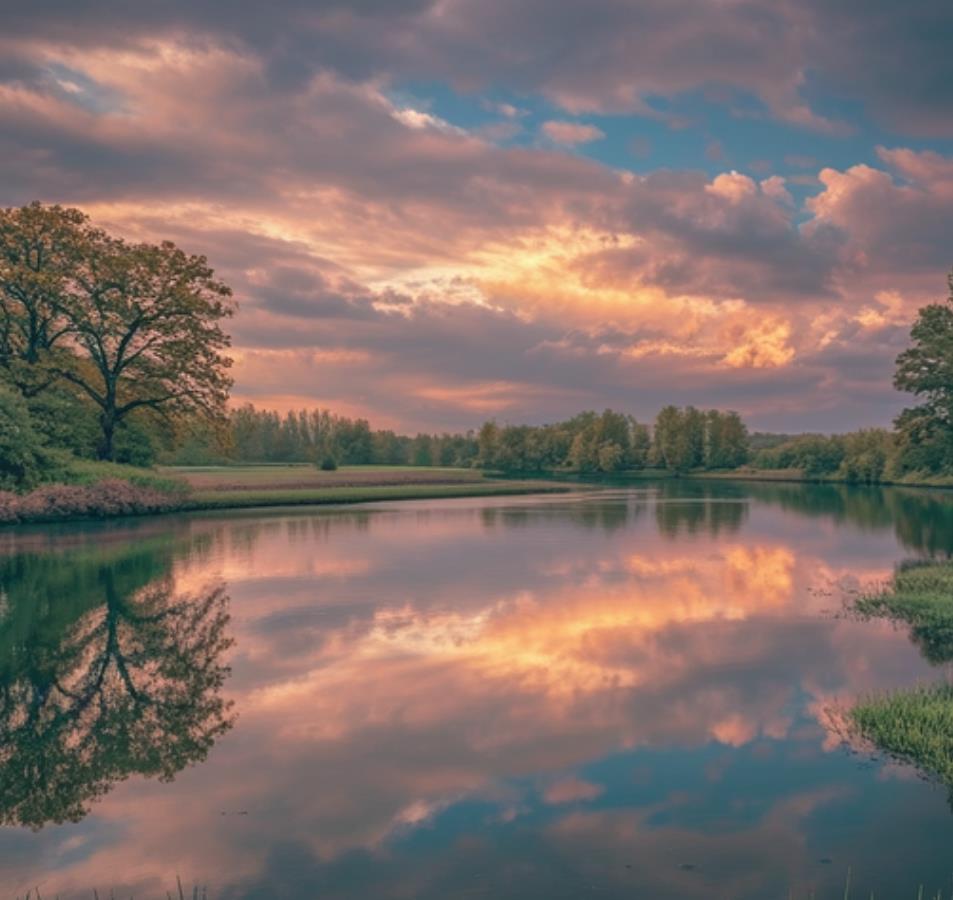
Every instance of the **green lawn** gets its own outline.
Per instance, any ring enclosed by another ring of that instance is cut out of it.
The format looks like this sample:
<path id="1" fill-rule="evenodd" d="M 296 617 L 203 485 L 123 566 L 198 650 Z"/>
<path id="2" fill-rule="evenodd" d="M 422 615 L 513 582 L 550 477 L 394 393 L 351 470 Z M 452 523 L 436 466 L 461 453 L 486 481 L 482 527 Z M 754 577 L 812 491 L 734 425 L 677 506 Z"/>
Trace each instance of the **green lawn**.
<path id="1" fill-rule="evenodd" d="M 185 480 L 196 492 L 224 492 L 258 490 L 302 489 L 431 484 L 470 484 L 484 481 L 483 473 L 476 469 L 424 467 L 370 466 L 343 466 L 334 471 L 323 471 L 312 465 L 298 464 L 294 465 L 256 465 L 201 467 L 163 467 L 159 469 L 160 474 Z"/>
<path id="2" fill-rule="evenodd" d="M 366 502 L 378 500 L 419 499 L 520 494 L 527 493 L 566 490 L 565 486 L 536 481 L 517 481 L 489 479 L 479 470 L 458 468 L 383 466 L 345 466 L 328 473 L 310 465 L 246 465 L 206 467 L 163 467 L 158 470 L 161 476 L 185 481 L 192 489 L 186 508 L 209 509 Z"/>

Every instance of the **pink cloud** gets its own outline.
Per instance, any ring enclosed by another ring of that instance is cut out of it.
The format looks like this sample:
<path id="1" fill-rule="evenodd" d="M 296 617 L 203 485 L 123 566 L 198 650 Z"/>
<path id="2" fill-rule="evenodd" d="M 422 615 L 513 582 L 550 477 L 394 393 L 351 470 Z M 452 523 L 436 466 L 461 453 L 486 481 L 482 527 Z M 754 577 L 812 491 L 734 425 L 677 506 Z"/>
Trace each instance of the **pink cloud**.
<path id="1" fill-rule="evenodd" d="M 553 120 L 545 122 L 542 126 L 543 133 L 555 143 L 571 146 L 588 143 L 604 138 L 604 132 L 596 126 L 574 122 Z"/>

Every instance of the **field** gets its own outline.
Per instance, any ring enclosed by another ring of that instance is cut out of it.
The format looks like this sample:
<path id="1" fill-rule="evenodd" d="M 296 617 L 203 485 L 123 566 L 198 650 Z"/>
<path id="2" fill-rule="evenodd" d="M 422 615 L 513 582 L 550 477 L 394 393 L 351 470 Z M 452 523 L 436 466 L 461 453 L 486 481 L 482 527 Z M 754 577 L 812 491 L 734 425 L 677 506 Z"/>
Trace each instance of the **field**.
<path id="1" fill-rule="evenodd" d="M 566 486 L 537 481 L 516 481 L 488 479 L 479 470 L 456 468 L 377 466 L 349 466 L 326 472 L 309 465 L 249 465 L 229 467 L 165 467 L 158 469 L 161 476 L 183 480 L 191 487 L 192 493 L 186 505 L 195 509 L 242 508 L 284 505 L 304 505 L 404 499 L 427 499 L 518 494 L 567 490 Z"/>
<path id="2" fill-rule="evenodd" d="M 204 467 L 161 467 L 160 474 L 184 479 L 196 492 L 225 492 L 259 490 L 290 490 L 410 485 L 453 485 L 479 483 L 485 480 L 480 470 L 459 468 L 382 466 L 345 466 L 333 471 L 323 471 L 314 466 L 305 464 L 255 465 Z"/>

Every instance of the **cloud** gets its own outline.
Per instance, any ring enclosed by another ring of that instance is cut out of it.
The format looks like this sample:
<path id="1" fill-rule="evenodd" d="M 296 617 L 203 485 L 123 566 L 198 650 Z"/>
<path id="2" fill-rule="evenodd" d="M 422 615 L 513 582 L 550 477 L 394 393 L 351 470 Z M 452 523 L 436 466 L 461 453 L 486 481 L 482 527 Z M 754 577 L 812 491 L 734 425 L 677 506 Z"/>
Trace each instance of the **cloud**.
<path id="1" fill-rule="evenodd" d="M 583 9 L 567 0 L 530 0 L 517 5 L 501 0 L 361 2 L 281 0 L 266 13 L 249 3 L 234 4 L 226 17 L 213 0 L 190 3 L 174 0 L 157 11 L 138 4 L 119 6 L 109 0 L 91 0 L 80 14 L 69 4 L 52 0 L 5 11 L 6 44 L 52 48 L 125 48 L 156 39 L 234 44 L 263 59 L 268 84 L 281 89 L 307 82 L 318 69 L 331 69 L 348 79 L 446 79 L 465 91 L 500 85 L 526 93 L 539 93 L 568 112 L 632 112 L 659 116 L 651 101 L 706 89 L 731 109 L 743 95 L 754 94 L 769 114 L 799 126 L 833 131 L 844 126 L 819 112 L 810 101 L 822 88 L 860 103 L 882 122 L 917 133 L 951 136 L 949 108 L 953 66 L 946 48 L 953 26 L 953 11 L 941 0 L 918 0 L 901 8 L 887 0 L 847 0 L 834 6 L 815 0 L 746 0 L 717 4 L 696 0 L 645 0 L 635 7 L 620 0 L 593 0 Z"/>
<path id="2" fill-rule="evenodd" d="M 931 152 L 918 152 L 905 148 L 891 149 L 879 148 L 879 156 L 893 173 L 861 163 L 843 171 L 824 168 L 818 175 L 824 189 L 805 204 L 814 217 L 805 229 L 815 233 L 828 226 L 836 227 L 845 237 L 844 257 L 845 269 L 897 279 L 912 276 L 934 280 L 935 288 L 943 288 L 936 276 L 953 262 L 948 236 L 953 228 L 953 159 Z"/>
<path id="3" fill-rule="evenodd" d="M 555 143 L 571 146 L 593 142 L 605 137 L 605 133 L 595 126 L 575 122 L 550 120 L 541 125 L 543 133 Z"/>
<path id="4" fill-rule="evenodd" d="M 241 44 L 122 32 L 77 32 L 69 45 L 55 15 L 48 36 L 26 36 L 0 76 L 0 196 L 6 204 L 41 199 L 82 205 L 100 224 L 139 238 L 170 237 L 206 255 L 238 293 L 242 309 L 235 321 L 237 397 L 288 406 L 316 403 L 359 412 L 398 428 L 466 428 L 491 415 L 550 420 L 589 406 L 617 405 L 646 419 L 667 401 L 735 406 L 758 427 L 818 427 L 886 423 L 901 401 L 890 389 L 889 369 L 914 308 L 942 291 L 953 205 L 949 156 L 902 147 L 879 150 L 879 164 L 822 169 L 815 196 L 796 202 L 782 177 L 660 169 L 639 175 L 546 147 L 502 147 L 417 105 L 397 104 L 382 78 L 351 79 L 327 67 L 277 81 L 267 45 L 249 32 Z M 428 6 L 411 4 L 391 10 L 370 6 L 360 14 L 369 29 L 402 15 L 427 15 Z M 52 60 L 85 92 L 110 101 L 91 105 L 49 84 Z M 315 15 L 348 22 L 352 12 L 328 5 Z M 876 299 L 887 291 L 899 299 L 889 311 Z M 881 380 L 862 383 L 858 370 Z"/>

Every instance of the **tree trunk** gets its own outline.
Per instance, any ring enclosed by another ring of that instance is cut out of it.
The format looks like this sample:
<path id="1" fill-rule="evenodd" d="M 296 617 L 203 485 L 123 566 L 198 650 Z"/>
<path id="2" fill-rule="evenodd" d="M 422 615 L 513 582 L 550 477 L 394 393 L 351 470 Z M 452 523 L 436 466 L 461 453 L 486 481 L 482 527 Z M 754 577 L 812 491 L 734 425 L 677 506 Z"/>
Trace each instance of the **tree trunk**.
<path id="1" fill-rule="evenodd" d="M 114 441 L 115 421 L 112 413 L 105 412 L 100 416 L 101 434 L 100 441 L 97 450 L 98 459 L 106 461 L 113 461 L 114 449 L 113 445 Z"/>

